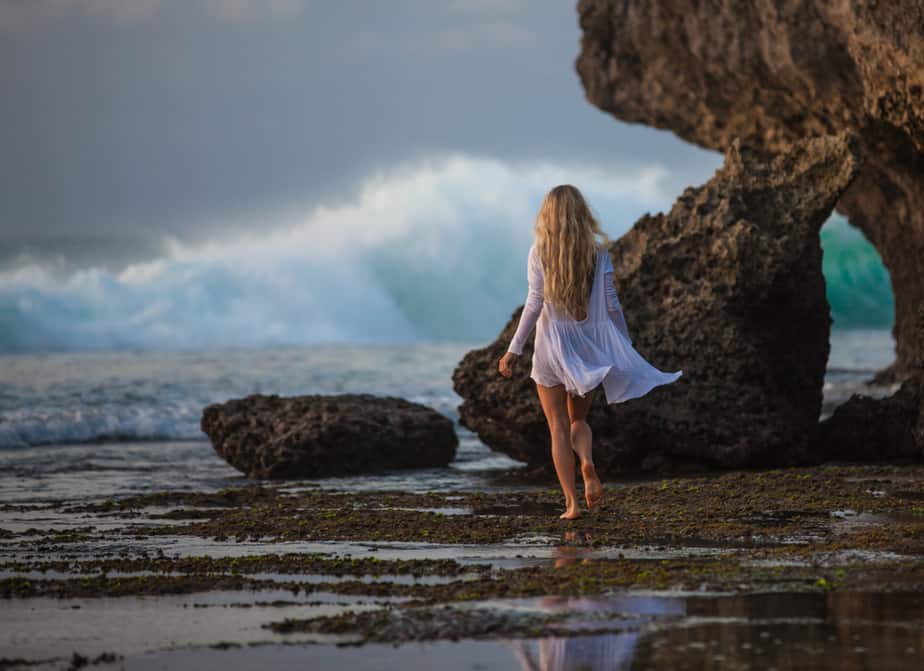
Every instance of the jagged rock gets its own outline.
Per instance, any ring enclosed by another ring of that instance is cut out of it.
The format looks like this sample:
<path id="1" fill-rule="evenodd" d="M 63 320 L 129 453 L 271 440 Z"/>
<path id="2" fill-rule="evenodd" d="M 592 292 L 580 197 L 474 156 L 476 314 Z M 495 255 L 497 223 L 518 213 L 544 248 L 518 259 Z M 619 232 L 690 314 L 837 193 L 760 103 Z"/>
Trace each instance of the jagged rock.
<path id="1" fill-rule="evenodd" d="M 924 372 L 924 135 L 924 4 L 917 0 L 862 1 L 810 0 L 795 2 L 764 0 L 744 3 L 731 0 L 579 0 L 578 11 L 583 37 L 576 68 L 590 102 L 619 119 L 671 130 L 684 140 L 722 151 L 737 136 L 745 146 L 774 151 L 797 139 L 855 129 L 866 161 L 860 173 L 835 207 L 863 232 L 879 252 L 890 274 L 895 302 L 896 363 L 877 374 L 876 382 L 893 382 Z"/>
<path id="2" fill-rule="evenodd" d="M 725 155 L 725 164 L 705 186 L 687 188 L 667 215 L 645 215 L 610 248 L 616 283 L 636 349 L 660 369 L 685 371 L 676 383 L 654 389 L 646 397 L 607 407 L 600 391 L 588 419 L 595 433 L 595 463 L 605 472 L 620 469 L 677 469 L 685 465 L 734 467 L 812 462 L 809 440 L 819 418 L 831 320 L 827 308 L 818 231 L 860 167 L 854 136 L 846 133 L 800 142 L 773 158 L 758 154 L 733 141 Z M 462 398 L 460 423 L 476 432 L 487 445 L 528 463 L 551 465 L 550 436 L 529 374 L 533 336 L 529 341 L 512 380 L 500 376 L 496 367 L 518 323 L 520 307 L 494 343 L 468 353 L 453 372 L 454 389 Z"/>
<path id="3" fill-rule="evenodd" d="M 816 451 L 828 459 L 856 461 L 879 461 L 916 460 L 924 458 L 924 377 L 913 376 L 904 381 L 898 392 L 882 400 L 860 395 L 854 395 L 846 402 L 836 408 L 832 416 L 820 423 L 816 443 Z"/>
<path id="4" fill-rule="evenodd" d="M 209 437 L 216 452 L 248 477 L 263 479 L 279 479 L 367 473 L 392 469 L 421 468 L 445 466 L 454 459 L 458 441 L 452 420 L 433 409 L 401 398 L 366 394 L 310 395 L 291 397 L 255 394 L 243 398 L 210 405 L 203 409 L 201 428 Z"/>

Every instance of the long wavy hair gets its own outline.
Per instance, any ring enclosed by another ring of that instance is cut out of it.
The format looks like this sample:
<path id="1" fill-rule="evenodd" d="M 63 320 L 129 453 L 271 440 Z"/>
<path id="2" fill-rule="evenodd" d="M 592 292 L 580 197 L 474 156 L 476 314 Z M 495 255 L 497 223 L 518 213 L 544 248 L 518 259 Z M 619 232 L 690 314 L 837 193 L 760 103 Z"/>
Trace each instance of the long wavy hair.
<path id="1" fill-rule="evenodd" d="M 598 245 L 609 243 L 609 239 L 602 229 L 580 191 L 569 183 L 553 187 L 543 200 L 535 221 L 535 241 L 537 252 L 542 264 L 544 277 L 544 296 L 558 311 L 569 315 L 576 320 L 583 320 L 586 316 L 594 275 Z M 594 236 L 600 236 L 599 243 Z"/>

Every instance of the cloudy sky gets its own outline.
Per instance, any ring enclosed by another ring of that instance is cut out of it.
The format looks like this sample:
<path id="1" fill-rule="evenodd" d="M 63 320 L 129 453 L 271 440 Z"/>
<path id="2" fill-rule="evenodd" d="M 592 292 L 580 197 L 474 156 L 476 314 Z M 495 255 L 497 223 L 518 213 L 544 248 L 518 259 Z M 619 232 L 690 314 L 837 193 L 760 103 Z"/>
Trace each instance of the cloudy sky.
<path id="1" fill-rule="evenodd" d="M 536 210 L 545 191 L 561 181 L 583 188 L 609 234 L 620 235 L 644 212 L 667 209 L 686 185 L 704 183 L 721 163 L 721 155 L 688 145 L 665 132 L 618 122 L 587 103 L 574 68 L 580 37 L 574 3 L 552 0 L 0 0 L 0 327 L 0 349 L 212 343 L 220 331 L 248 344 L 349 340 L 369 333 L 370 315 L 390 315 L 384 332 L 395 339 L 487 336 L 503 325 L 525 289 L 525 255 Z M 247 331 L 259 314 L 261 328 Z"/>
<path id="2" fill-rule="evenodd" d="M 217 228 L 269 226 L 275 210 L 351 201 L 362 179 L 396 165 L 455 152 L 525 164 L 539 161 L 600 166 L 628 173 L 657 162 L 670 168 L 662 187 L 675 196 L 685 184 L 707 178 L 718 164 L 717 155 L 690 147 L 669 134 L 617 122 L 586 103 L 573 66 L 580 38 L 574 3 L 549 0 L 347 1 L 343 0 L 0 0 L 0 118 L 0 235 L 5 240 L 102 234 L 145 235 L 165 231 L 189 238 L 214 234 Z"/>

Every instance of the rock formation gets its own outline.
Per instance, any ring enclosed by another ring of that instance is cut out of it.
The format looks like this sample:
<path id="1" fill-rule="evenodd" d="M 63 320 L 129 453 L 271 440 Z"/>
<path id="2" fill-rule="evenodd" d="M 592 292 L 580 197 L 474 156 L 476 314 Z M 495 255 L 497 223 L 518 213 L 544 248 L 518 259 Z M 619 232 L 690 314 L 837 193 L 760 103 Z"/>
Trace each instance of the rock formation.
<path id="1" fill-rule="evenodd" d="M 832 416 L 820 423 L 813 448 L 822 458 L 847 461 L 904 461 L 924 459 L 924 376 L 912 376 L 905 380 L 898 391 L 890 397 L 881 400 L 855 394 L 846 402 L 836 408 Z"/>
<path id="2" fill-rule="evenodd" d="M 848 132 L 797 142 L 774 157 L 753 151 L 735 139 L 725 153 L 725 164 L 704 186 L 687 188 L 668 214 L 645 215 L 610 248 L 616 283 L 636 349 L 661 370 L 684 370 L 680 380 L 627 403 L 607 406 L 599 390 L 589 421 L 595 433 L 595 461 L 604 473 L 622 469 L 676 469 L 684 465 L 738 467 L 816 461 L 810 442 L 817 425 L 828 353 L 830 318 L 826 306 L 818 231 L 860 169 L 856 136 Z M 493 448 L 529 463 L 551 465 L 549 432 L 529 374 L 533 336 L 529 341 L 512 380 L 499 375 L 496 367 L 519 321 L 519 308 L 494 343 L 465 355 L 453 374 L 454 389 L 463 398 L 459 420 Z"/>
<path id="3" fill-rule="evenodd" d="M 576 67 L 589 101 L 619 119 L 670 130 L 685 140 L 722 152 L 737 136 L 745 146 L 775 152 L 795 140 L 851 129 L 857 132 L 864 158 L 862 171 L 835 207 L 863 232 L 879 252 L 891 276 L 895 305 L 896 362 L 877 376 L 879 382 L 896 381 L 921 373 L 924 362 L 924 4 L 916 0 L 805 0 L 797 2 L 778 0 L 579 0 L 578 11 L 583 37 Z"/>
<path id="4" fill-rule="evenodd" d="M 367 473 L 393 469 L 434 467 L 445 466 L 454 459 L 458 441 L 452 420 L 431 408 L 399 398 L 367 394 L 311 395 L 292 397 L 254 394 L 243 398 L 210 405 L 203 409 L 201 428 L 209 437 L 216 452 L 248 477 L 263 479 L 279 479 Z"/>
<path id="5" fill-rule="evenodd" d="M 915 454 L 924 457 L 924 436 L 920 429 L 920 378 L 924 377 L 924 4 L 915 0 L 874 1 L 846 0 L 759 0 L 748 3 L 720 0 L 579 0 L 578 11 L 583 38 L 576 66 L 589 102 L 623 120 L 671 130 L 682 138 L 708 148 L 723 149 L 735 138 L 754 149 L 774 151 L 797 139 L 849 129 L 855 131 L 864 160 L 860 173 L 835 206 L 877 249 L 890 273 L 895 304 L 896 361 L 873 378 L 876 383 L 906 382 L 893 399 L 854 398 L 820 426 L 818 453 L 865 459 Z M 834 440 L 843 440 L 843 454 L 838 454 Z M 911 446 L 895 432 L 914 439 Z"/>

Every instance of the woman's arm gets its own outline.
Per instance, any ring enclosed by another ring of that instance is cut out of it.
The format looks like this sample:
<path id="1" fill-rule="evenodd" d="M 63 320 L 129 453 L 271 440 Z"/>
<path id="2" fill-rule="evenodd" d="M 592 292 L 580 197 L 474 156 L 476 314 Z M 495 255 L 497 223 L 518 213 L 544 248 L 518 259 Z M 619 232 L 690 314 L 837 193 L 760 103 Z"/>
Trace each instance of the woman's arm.
<path id="1" fill-rule="evenodd" d="M 628 329 L 612 278 L 613 274 L 611 270 L 607 270 L 604 275 L 604 283 L 607 308 L 610 317 L 617 328 L 626 338 L 631 344 L 632 340 L 629 334 Z"/>
<path id="2" fill-rule="evenodd" d="M 521 355 L 526 340 L 535 326 L 544 304 L 544 296 L 543 292 L 544 280 L 541 264 L 534 244 L 529 249 L 527 268 L 528 290 L 518 326 L 507 350 L 517 355 Z"/>

